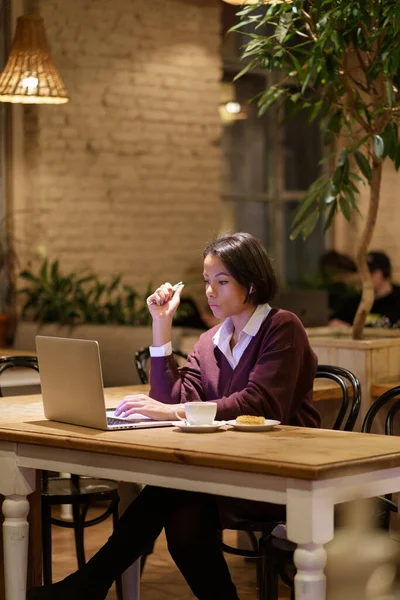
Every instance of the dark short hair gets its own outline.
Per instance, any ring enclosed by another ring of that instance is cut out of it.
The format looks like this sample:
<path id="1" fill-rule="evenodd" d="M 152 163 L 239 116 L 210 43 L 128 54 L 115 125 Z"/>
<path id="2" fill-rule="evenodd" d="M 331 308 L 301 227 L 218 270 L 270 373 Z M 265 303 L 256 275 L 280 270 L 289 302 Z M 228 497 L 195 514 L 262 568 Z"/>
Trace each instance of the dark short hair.
<path id="1" fill-rule="evenodd" d="M 371 273 L 375 272 L 377 270 L 381 270 L 383 275 L 386 279 L 390 279 L 392 274 L 391 263 L 389 257 L 383 252 L 376 251 L 372 251 L 367 253 L 367 261 L 369 269 Z"/>
<path id="2" fill-rule="evenodd" d="M 234 279 L 243 287 L 247 290 L 251 303 L 256 305 L 270 302 L 275 296 L 278 290 L 277 280 L 271 260 L 268 255 L 266 250 L 260 241 L 249 233 L 240 232 L 220 236 L 206 247 L 203 253 L 204 258 L 210 254 L 216 256 L 220 259 Z M 254 292 L 249 294 L 251 284 L 254 288 Z"/>
<path id="3" fill-rule="evenodd" d="M 357 267 L 354 261 L 348 256 L 344 254 L 338 252 L 334 250 L 329 250 L 322 254 L 320 258 L 319 264 L 322 271 L 350 272 L 354 273 L 357 272 Z"/>

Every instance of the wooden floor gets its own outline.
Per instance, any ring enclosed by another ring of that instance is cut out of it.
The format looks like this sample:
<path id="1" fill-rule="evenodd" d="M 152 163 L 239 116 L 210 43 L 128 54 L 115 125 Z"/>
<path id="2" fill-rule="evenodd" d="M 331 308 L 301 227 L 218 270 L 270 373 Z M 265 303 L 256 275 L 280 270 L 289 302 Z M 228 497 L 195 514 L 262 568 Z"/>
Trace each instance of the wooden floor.
<path id="1" fill-rule="evenodd" d="M 167 550 L 164 535 L 161 535 L 156 544 L 155 552 L 148 557 L 141 582 L 141 600 L 192 600 L 194 597 L 180 573 L 173 562 Z M 77 569 L 74 547 L 72 530 L 53 526 L 53 581 L 58 581 Z M 239 557 L 226 555 L 232 577 L 237 587 L 240 600 L 256 600 L 255 573 L 254 564 Z M 87 552 L 87 558 L 93 555 L 106 540 L 111 532 L 111 522 L 109 518 L 108 520 L 85 531 L 85 545 Z M 233 532 L 229 532 L 225 540 L 233 544 L 236 537 Z M 108 595 L 106 600 L 116 600 L 114 585 Z M 286 589 L 283 585 L 281 598 L 287 598 Z"/>

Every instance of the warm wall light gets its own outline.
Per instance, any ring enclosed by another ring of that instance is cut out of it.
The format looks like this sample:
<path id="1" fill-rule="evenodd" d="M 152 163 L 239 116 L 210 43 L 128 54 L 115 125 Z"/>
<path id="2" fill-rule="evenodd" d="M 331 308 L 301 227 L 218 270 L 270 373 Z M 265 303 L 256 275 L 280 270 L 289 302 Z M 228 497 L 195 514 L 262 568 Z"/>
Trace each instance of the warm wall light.
<path id="1" fill-rule="evenodd" d="M 52 61 L 44 28 L 43 18 L 35 15 L 27 15 L 18 18 L 15 34 L 6 66 L 0 76 L 0 101 L 16 103 L 36 103 L 59 104 L 69 102 L 67 91 L 59 74 Z"/>

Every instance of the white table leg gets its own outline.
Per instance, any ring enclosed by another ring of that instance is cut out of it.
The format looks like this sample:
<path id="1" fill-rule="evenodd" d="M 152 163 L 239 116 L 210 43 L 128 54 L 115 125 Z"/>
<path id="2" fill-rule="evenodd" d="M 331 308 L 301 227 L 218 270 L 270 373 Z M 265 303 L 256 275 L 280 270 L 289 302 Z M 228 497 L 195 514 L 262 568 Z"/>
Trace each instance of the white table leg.
<path id="1" fill-rule="evenodd" d="M 297 571 L 295 578 L 295 592 L 296 600 L 325 600 L 326 594 L 326 578 L 324 572 L 326 561 L 326 552 L 323 545 L 331 540 L 334 534 L 334 507 L 329 492 L 325 490 L 314 490 L 311 482 L 293 482 L 293 487 L 289 486 L 287 492 L 287 537 L 298 545 L 294 555 L 294 560 Z"/>
<path id="2" fill-rule="evenodd" d="M 27 520 L 29 509 L 29 503 L 26 497 L 35 490 L 36 481 L 34 469 L 19 467 L 17 461 L 17 444 L 2 442 L 0 446 L 0 493 L 6 497 L 1 508 L 5 518 L 3 525 L 4 568 L 5 588 L 5 600 L 25 600 L 26 596 L 27 564 L 29 536 L 29 526 Z"/>
<path id="3" fill-rule="evenodd" d="M 29 510 L 29 503 L 26 496 L 13 495 L 5 498 L 2 507 L 2 511 L 5 518 L 3 525 L 4 567 L 5 585 L 5 592 L 6 600 L 25 600 L 26 596 L 26 588 L 28 557 L 29 525 L 27 521 L 27 517 Z"/>
<path id="4" fill-rule="evenodd" d="M 297 547 L 294 554 L 294 561 L 297 571 L 295 577 L 295 598 L 300 600 L 304 599 L 311 600 L 324 600 L 326 595 L 326 578 L 324 572 L 324 568 L 326 564 L 326 552 L 323 545 L 313 544 L 302 544 Z"/>

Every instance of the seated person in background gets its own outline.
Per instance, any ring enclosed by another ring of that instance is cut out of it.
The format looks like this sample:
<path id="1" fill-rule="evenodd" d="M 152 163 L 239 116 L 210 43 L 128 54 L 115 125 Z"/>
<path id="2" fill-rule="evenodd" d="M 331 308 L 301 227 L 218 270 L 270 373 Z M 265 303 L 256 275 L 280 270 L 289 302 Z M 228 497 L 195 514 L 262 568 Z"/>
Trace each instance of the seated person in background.
<path id="1" fill-rule="evenodd" d="M 201 334 L 185 366 L 178 368 L 171 352 L 171 335 L 172 319 L 179 305 L 183 284 L 174 293 L 170 283 L 163 284 L 148 297 L 147 304 L 153 320 L 153 345 L 151 349 L 150 396 L 143 394 L 127 396 L 117 407 L 116 414 L 138 412 L 157 420 L 176 420 L 175 412 L 186 402 L 213 400 L 217 403 L 217 419 L 234 419 L 241 415 L 264 417 L 278 420 L 287 425 L 319 427 L 320 417 L 312 403 L 313 383 L 318 363 L 303 326 L 295 314 L 269 306 L 277 290 L 276 278 L 269 256 L 259 241 L 248 233 L 236 233 L 218 238 L 205 249 L 203 271 L 205 295 L 214 316 L 224 322 Z M 85 566 L 60 582 L 45 587 L 33 588 L 28 592 L 27 600 L 105 600 L 109 588 L 115 579 L 148 548 L 164 527 L 170 553 L 196 598 L 200 600 L 238 600 L 236 588 L 232 580 L 220 545 L 220 530 L 235 518 L 262 518 L 269 521 L 284 520 L 285 508 L 278 505 L 151 486 L 147 485 L 122 515 L 108 541 Z"/>
<path id="2" fill-rule="evenodd" d="M 349 256 L 340 253 L 334 250 L 329 250 L 320 257 L 319 266 L 320 272 L 322 279 L 322 287 L 328 291 L 328 302 L 331 313 L 336 313 L 352 298 L 359 293 L 359 279 L 356 266 L 354 262 Z"/>
<path id="3" fill-rule="evenodd" d="M 387 327 L 400 326 L 400 286 L 394 285 L 391 280 L 392 273 L 390 260 L 386 254 L 382 252 L 372 251 L 367 254 L 367 260 L 371 275 L 375 298 L 370 314 L 367 319 L 366 325 Z M 339 310 L 333 314 L 329 323 L 330 326 L 348 326 L 352 325 L 361 297 L 361 293 L 352 298 Z"/>

